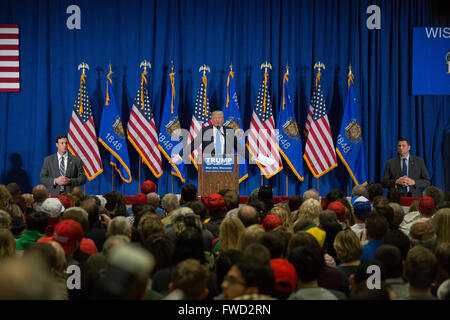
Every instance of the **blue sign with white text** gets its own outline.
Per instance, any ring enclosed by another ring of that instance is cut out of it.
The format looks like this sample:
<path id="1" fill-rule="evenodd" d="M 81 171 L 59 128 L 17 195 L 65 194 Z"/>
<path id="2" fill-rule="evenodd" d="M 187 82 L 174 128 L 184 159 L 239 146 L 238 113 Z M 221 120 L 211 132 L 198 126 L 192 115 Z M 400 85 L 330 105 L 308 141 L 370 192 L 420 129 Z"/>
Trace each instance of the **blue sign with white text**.
<path id="1" fill-rule="evenodd" d="M 204 172 L 233 172 L 234 170 L 234 157 L 232 156 L 204 156 L 203 159 L 203 167 Z"/>
<path id="2" fill-rule="evenodd" d="M 413 31 L 412 74 L 412 95 L 450 95 L 450 27 L 415 27 Z"/>

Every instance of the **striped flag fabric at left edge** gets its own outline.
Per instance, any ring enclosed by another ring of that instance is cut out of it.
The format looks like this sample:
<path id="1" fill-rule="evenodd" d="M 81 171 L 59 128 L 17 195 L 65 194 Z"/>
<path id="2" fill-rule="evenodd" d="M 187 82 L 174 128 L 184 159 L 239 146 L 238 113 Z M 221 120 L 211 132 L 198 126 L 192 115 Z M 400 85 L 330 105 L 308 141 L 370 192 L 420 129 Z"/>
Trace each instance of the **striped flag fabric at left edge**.
<path id="1" fill-rule="evenodd" d="M 68 139 L 70 143 L 68 147 L 71 153 L 81 159 L 83 163 L 83 167 L 88 180 L 92 180 L 103 172 L 102 163 L 97 142 L 97 138 L 94 123 L 93 115 L 89 98 L 86 86 L 86 75 L 82 73 L 80 83 L 80 88 L 74 105 L 70 122 Z"/>
<path id="2" fill-rule="evenodd" d="M 0 24 L 0 92 L 20 92 L 20 83 L 19 60 L 19 24 Z"/>

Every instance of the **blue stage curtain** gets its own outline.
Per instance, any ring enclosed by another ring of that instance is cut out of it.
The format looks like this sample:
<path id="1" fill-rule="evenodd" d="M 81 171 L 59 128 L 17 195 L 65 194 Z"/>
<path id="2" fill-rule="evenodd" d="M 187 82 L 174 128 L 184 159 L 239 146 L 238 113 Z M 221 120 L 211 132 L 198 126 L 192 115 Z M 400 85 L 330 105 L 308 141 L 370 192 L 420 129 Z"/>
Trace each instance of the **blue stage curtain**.
<path id="1" fill-rule="evenodd" d="M 299 127 L 303 130 L 315 75 L 313 68 L 314 62 L 321 61 L 326 66 L 321 79 L 333 136 L 336 141 L 347 93 L 347 76 L 349 62 L 355 75 L 355 90 L 361 121 L 369 182 L 380 182 L 386 160 L 396 155 L 396 139 L 402 136 L 410 139 L 412 153 L 424 158 L 434 186 L 448 189 L 450 185 L 445 179 L 450 161 L 449 151 L 444 151 L 449 134 L 450 96 L 411 96 L 412 30 L 413 26 L 450 26 L 450 18 L 435 18 L 432 14 L 429 1 L 379 0 L 304 0 L 154 0 L 95 0 L 60 1 L 28 0 L 0 0 L 0 23 L 20 24 L 20 57 L 21 93 L 0 93 L 0 171 L 2 184 L 17 180 L 26 193 L 39 182 L 39 174 L 44 157 L 56 151 L 55 137 L 68 131 L 70 117 L 79 86 L 80 76 L 77 66 L 83 60 L 91 66 L 86 80 L 98 133 L 100 123 L 109 62 L 115 72 L 112 76 L 117 103 L 125 128 L 140 79 L 139 63 L 146 58 L 153 64 L 148 76 L 152 107 L 158 128 L 172 59 L 175 66 L 177 95 L 181 126 L 188 129 L 191 120 L 195 95 L 201 81 L 200 66 L 207 63 L 211 69 L 208 78 L 208 94 L 213 109 L 221 109 L 230 61 L 233 67 L 244 129 L 248 129 L 259 85 L 263 76 L 260 66 L 263 61 L 271 62 L 270 85 L 276 119 L 278 115 L 283 76 L 286 64 L 290 66 L 290 90 Z M 339 159 L 339 167 L 319 179 L 320 194 L 325 195 L 331 188 L 339 188 L 347 194 L 349 175 Z M 101 194 L 111 191 L 111 168 L 107 151 L 100 145 L 105 173 L 87 184 L 86 193 Z M 128 145 L 133 181 L 128 185 L 114 175 L 114 189 L 129 195 L 138 193 L 138 154 Z M 288 173 L 289 196 L 319 185 L 305 165 L 305 180 L 301 184 L 292 172 Z M 249 165 L 249 179 L 240 184 L 240 194 L 247 195 L 261 184 L 258 166 Z M 66 26 L 67 6 L 77 4 L 81 10 L 81 30 L 69 30 Z M 368 30 L 366 8 L 374 3 L 381 8 L 381 30 Z M 158 181 L 158 193 L 172 192 L 170 165 L 163 159 L 164 173 Z M 273 185 L 275 195 L 286 195 L 286 170 L 264 183 Z M 190 165 L 187 182 L 196 184 L 197 174 Z M 141 182 L 154 176 L 141 164 Z M 181 183 L 173 177 L 173 191 L 179 194 Z M 303 145 L 307 139 L 302 135 Z"/>

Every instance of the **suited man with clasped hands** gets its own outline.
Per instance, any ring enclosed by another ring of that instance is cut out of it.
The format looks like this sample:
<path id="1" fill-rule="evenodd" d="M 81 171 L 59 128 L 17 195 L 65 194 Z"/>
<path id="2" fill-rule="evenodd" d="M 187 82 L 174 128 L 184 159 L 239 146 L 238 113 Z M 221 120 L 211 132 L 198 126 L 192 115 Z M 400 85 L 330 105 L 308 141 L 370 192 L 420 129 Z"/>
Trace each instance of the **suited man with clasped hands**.
<path id="1" fill-rule="evenodd" d="M 40 181 L 45 185 L 50 193 L 59 195 L 64 192 L 71 192 L 72 188 L 76 186 L 83 185 L 86 181 L 86 179 L 81 159 L 72 155 L 67 152 L 68 146 L 68 139 L 66 135 L 61 135 L 56 138 L 56 145 L 58 152 L 47 157 L 44 160 L 40 175 Z"/>
<path id="2" fill-rule="evenodd" d="M 429 175 L 423 159 L 419 157 L 411 155 L 409 152 L 411 147 L 408 139 L 404 138 L 400 138 L 398 142 L 398 156 L 387 161 L 386 166 L 384 170 L 382 182 L 383 187 L 388 188 L 397 188 L 401 190 L 403 196 L 412 197 L 422 197 L 421 188 L 428 187 L 431 183 Z"/>

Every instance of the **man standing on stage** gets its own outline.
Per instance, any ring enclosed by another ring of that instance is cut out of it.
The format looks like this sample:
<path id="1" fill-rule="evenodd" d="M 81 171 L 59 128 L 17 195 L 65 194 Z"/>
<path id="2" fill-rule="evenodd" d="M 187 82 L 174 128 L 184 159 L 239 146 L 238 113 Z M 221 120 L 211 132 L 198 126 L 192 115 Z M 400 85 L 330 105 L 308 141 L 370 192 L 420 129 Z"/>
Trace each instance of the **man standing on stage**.
<path id="1" fill-rule="evenodd" d="M 409 197 L 422 197 L 421 188 L 428 187 L 431 183 L 428 171 L 422 158 L 412 155 L 409 152 L 411 147 L 408 139 L 404 138 L 400 138 L 398 141 L 398 156 L 387 161 L 383 175 L 382 184 L 384 188 L 399 188 L 402 192 L 402 196 Z"/>
<path id="2" fill-rule="evenodd" d="M 83 185 L 86 181 L 86 179 L 81 159 L 73 156 L 67 152 L 68 144 L 68 139 L 66 135 L 61 135 L 56 138 L 56 145 L 58 152 L 47 157 L 44 160 L 40 175 L 40 180 L 48 189 L 49 193 L 56 194 L 60 194 L 64 192 L 71 192 L 72 188 L 76 186 Z"/>

